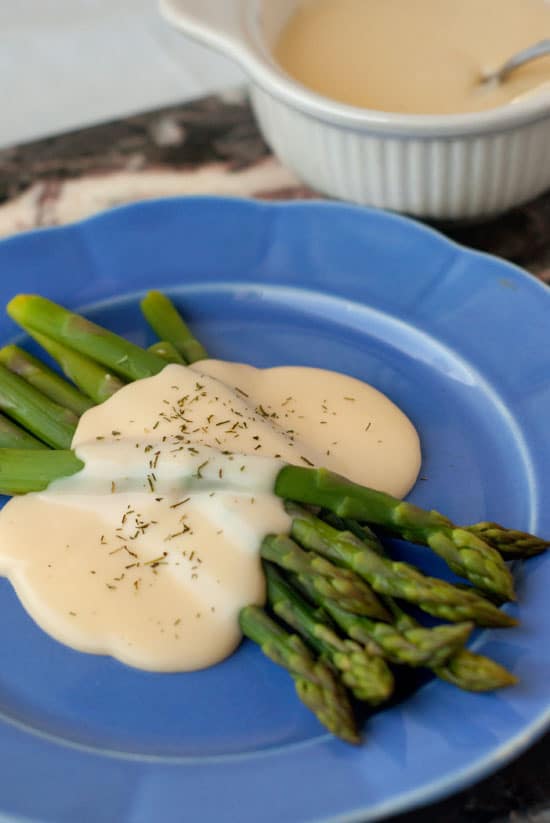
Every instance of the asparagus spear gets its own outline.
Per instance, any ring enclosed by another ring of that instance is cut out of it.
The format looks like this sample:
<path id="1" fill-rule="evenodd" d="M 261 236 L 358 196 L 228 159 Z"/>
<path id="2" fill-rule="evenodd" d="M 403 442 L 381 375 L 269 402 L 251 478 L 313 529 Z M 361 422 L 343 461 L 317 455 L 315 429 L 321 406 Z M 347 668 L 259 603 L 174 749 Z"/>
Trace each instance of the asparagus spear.
<path id="1" fill-rule="evenodd" d="M 451 683 L 464 690 L 479 692 L 491 691 L 513 685 L 518 682 L 517 678 L 506 669 L 495 661 L 485 656 L 479 655 L 464 648 L 458 650 L 445 662 L 439 665 L 430 666 L 438 677 Z M 400 630 L 404 632 L 412 631 L 419 625 L 413 617 L 394 603 L 392 609 L 396 623 Z"/>
<path id="2" fill-rule="evenodd" d="M 150 291 L 141 302 L 141 309 L 146 319 L 160 339 L 170 342 L 181 355 L 188 364 L 208 357 L 206 350 L 199 341 L 195 338 L 170 299 L 159 291 Z"/>
<path id="3" fill-rule="evenodd" d="M 77 314 L 70 311 L 45 298 L 35 295 L 17 295 L 7 305 L 8 314 L 25 329 L 43 334 L 81 353 L 114 371 L 119 376 L 131 380 L 152 376 L 162 370 L 166 362 L 156 354 L 149 352 Z"/>
<path id="4" fill-rule="evenodd" d="M 505 559 L 514 559 L 527 558 L 543 552 L 550 546 L 550 542 L 526 532 L 507 528 L 493 522 L 484 521 L 468 526 L 460 527 L 465 530 L 473 533 L 482 539 L 503 555 Z M 364 535 L 365 524 L 362 525 L 355 520 L 341 517 L 331 511 L 325 510 L 322 518 L 339 530 L 346 530 L 350 531 L 361 539 Z M 500 598 L 496 597 L 496 601 L 500 603 Z M 382 555 L 384 547 L 380 546 Z"/>
<path id="5" fill-rule="evenodd" d="M 405 539 L 426 545 L 446 561 L 453 572 L 468 579 L 478 588 L 495 594 L 502 599 L 514 599 L 513 578 L 499 553 L 470 531 L 454 527 L 452 522 L 437 512 L 429 512 L 384 493 L 360 486 L 324 469 L 312 469 L 297 467 L 287 467 L 282 469 L 277 478 L 275 491 L 280 497 L 325 507 L 342 517 L 378 524 Z"/>
<path id="6" fill-rule="evenodd" d="M 10 448 L 25 449 L 46 449 L 45 444 L 39 441 L 26 431 L 18 426 L 10 420 L 2 415 L 0 415 L 0 449 Z"/>
<path id="7" fill-rule="evenodd" d="M 494 522 L 483 521 L 464 528 L 476 535 L 500 552 L 506 558 L 525 558 L 542 553 L 550 546 L 550 542 L 528 533 L 516 530 L 508 529 Z"/>
<path id="8" fill-rule="evenodd" d="M 389 621 L 391 617 L 369 585 L 357 575 L 332 563 L 314 552 L 305 552 L 290 537 L 269 535 L 263 541 L 261 547 L 261 555 L 263 559 L 271 562 L 288 571 L 297 573 L 311 581 L 312 588 L 324 597 L 331 598 L 344 608 L 354 613 L 367 615 L 380 620 Z"/>
<path id="9" fill-rule="evenodd" d="M 53 401 L 69 409 L 79 416 L 93 405 L 93 402 L 60 376 L 46 366 L 39 360 L 15 345 L 8 345 L 0 349 L 0 361 L 11 371 L 19 375 Z"/>
<path id="10" fill-rule="evenodd" d="M 291 587 L 271 564 L 267 563 L 263 566 L 266 572 L 268 600 L 270 606 L 277 616 L 301 635 L 308 644 L 324 659 L 328 660 L 339 674 L 342 681 L 352 692 L 357 699 L 365 701 L 374 706 L 386 701 L 392 694 L 394 686 L 393 676 L 383 658 L 372 655 L 352 640 L 340 638 L 321 610 L 316 611 L 296 590 Z"/>
<path id="11" fill-rule="evenodd" d="M 59 405 L 48 398 L 41 392 L 0 363 L 0 409 L 45 443 L 55 448 L 69 448 L 78 418 L 73 412 Z"/>
<path id="12" fill-rule="evenodd" d="M 101 366 L 93 360 L 70 347 L 27 327 L 26 332 L 35 339 L 52 357 L 60 366 L 66 376 L 73 381 L 84 394 L 93 401 L 90 405 L 102 403 L 125 385 L 121 379 Z"/>
<path id="13" fill-rule="evenodd" d="M 430 668 L 444 663 L 464 645 L 472 631 L 473 624 L 466 622 L 453 625 L 443 625 L 432 628 L 427 628 L 417 625 L 401 630 L 398 626 L 379 622 L 362 615 L 353 614 L 345 610 L 335 601 L 318 594 L 305 577 L 298 575 L 297 580 L 300 587 L 312 601 L 325 610 L 340 629 L 352 639 L 383 656 L 393 663 L 417 667 L 422 666 Z"/>
<path id="14" fill-rule="evenodd" d="M 425 576 L 410 564 L 392 561 L 379 555 L 377 548 L 370 547 L 366 540 L 361 541 L 350 532 L 340 532 L 299 507 L 287 503 L 287 509 L 292 517 L 291 536 L 307 549 L 317 552 L 337 563 L 353 570 L 366 579 L 377 593 L 403 599 L 416 604 L 423 610 L 430 614 L 452 622 L 472 620 L 479 625 L 504 627 L 516 625 L 516 621 L 493 604 L 476 594 L 458 588 L 440 579 Z M 280 471 L 288 473 L 288 468 L 293 471 L 295 467 L 285 467 Z"/>
<path id="15" fill-rule="evenodd" d="M 455 654 L 443 665 L 433 669 L 434 673 L 440 678 L 464 690 L 476 692 L 486 692 L 512 686 L 518 683 L 518 678 L 501 665 L 490 658 L 472 652 L 467 649 L 462 649 Z"/>
<path id="16" fill-rule="evenodd" d="M 175 347 L 169 341 L 159 341 L 148 347 L 148 351 L 152 352 L 160 357 L 165 361 L 169 363 L 185 364 L 185 361 Z"/>
<path id="17" fill-rule="evenodd" d="M 294 680 L 298 696 L 315 714 L 322 724 L 334 734 L 350 743 L 358 743 L 360 740 L 350 704 L 344 689 L 329 667 L 323 660 L 315 658 L 297 635 L 288 633 L 257 606 L 248 606 L 241 610 L 239 617 L 240 626 L 244 635 L 259 645 L 266 656 L 289 671 Z"/>
<path id="18" fill-rule="evenodd" d="M 0 453 L 0 493 L 11 495 L 43 490 L 55 479 L 72 475 L 81 470 L 84 465 L 71 450 L 47 449 L 38 450 L 6 448 L 1 448 Z"/>

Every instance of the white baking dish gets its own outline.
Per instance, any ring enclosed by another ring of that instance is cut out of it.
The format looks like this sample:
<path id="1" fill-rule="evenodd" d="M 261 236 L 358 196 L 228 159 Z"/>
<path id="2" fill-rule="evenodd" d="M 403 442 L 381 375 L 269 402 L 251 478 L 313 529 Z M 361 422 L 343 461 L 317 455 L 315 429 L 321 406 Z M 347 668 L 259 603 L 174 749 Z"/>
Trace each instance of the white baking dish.
<path id="1" fill-rule="evenodd" d="M 167 20 L 185 34 L 215 48 L 236 60 L 250 76 L 252 104 L 265 139 L 282 161 L 312 187 L 335 197 L 424 217 L 446 219 L 469 219 L 496 214 L 535 197 L 550 186 L 550 98 L 546 96 L 478 113 L 455 115 L 402 115 L 357 108 L 322 97 L 294 81 L 274 61 L 270 52 L 283 26 L 300 0 L 160 0 L 160 10 Z"/>

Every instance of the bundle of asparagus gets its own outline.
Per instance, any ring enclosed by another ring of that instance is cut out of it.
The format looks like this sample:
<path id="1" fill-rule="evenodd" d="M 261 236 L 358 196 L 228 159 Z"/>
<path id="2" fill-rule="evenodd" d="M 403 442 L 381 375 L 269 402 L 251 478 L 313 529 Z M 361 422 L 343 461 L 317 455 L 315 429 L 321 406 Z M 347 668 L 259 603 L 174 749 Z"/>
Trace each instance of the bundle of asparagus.
<path id="1" fill-rule="evenodd" d="M 440 678 L 469 691 L 486 691 L 512 685 L 517 679 L 496 662 L 464 648 L 474 626 L 511 627 L 517 622 L 495 604 L 515 599 L 512 575 L 504 559 L 531 556 L 546 550 L 548 543 L 533 535 L 485 522 L 459 528 L 444 516 L 353 483 L 326 470 L 286 465 L 279 473 L 273 491 L 285 500 L 292 522 L 290 535 L 268 535 L 260 546 L 267 579 L 267 608 L 248 606 L 240 614 L 242 633 L 258 644 L 267 656 L 290 672 L 299 697 L 331 732 L 352 743 L 360 740 L 352 706 L 354 698 L 375 707 L 390 698 L 401 666 L 429 668 Z M 0 409 L 7 417 L 0 416 L 0 492 L 13 495 L 44 489 L 52 480 L 78 472 L 83 464 L 69 449 L 79 416 L 92 405 L 103 401 L 130 381 L 157 374 L 167 362 L 189 364 L 208 356 L 206 350 L 194 337 L 169 298 L 154 290 L 142 300 L 142 311 L 160 340 L 146 350 L 40 296 L 18 295 L 8 305 L 9 315 L 56 360 L 69 382 L 17 346 L 9 345 L 0 350 Z M 428 577 L 409 564 L 390 559 L 378 537 L 364 523 L 381 527 L 384 531 L 426 546 L 445 561 L 453 572 L 473 585 L 453 585 L 439 578 Z M 447 623 L 424 627 L 406 610 L 407 603 Z"/>

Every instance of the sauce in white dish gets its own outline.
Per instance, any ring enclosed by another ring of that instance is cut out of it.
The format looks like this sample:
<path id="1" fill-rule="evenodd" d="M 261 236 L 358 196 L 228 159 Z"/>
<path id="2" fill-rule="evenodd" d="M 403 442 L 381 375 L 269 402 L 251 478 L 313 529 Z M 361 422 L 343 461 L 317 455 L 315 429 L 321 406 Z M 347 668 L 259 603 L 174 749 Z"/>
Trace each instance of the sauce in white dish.
<path id="1" fill-rule="evenodd" d="M 130 665 L 156 671 L 192 670 L 215 664 L 233 651 L 240 640 L 238 613 L 244 605 L 263 602 L 265 594 L 258 547 L 266 534 L 288 532 L 289 520 L 282 503 L 272 492 L 277 473 L 285 463 L 325 466 L 356 481 L 402 496 L 413 486 L 421 463 L 418 435 L 407 417 L 386 397 L 360 381 L 324 370 L 290 367 L 261 370 L 211 359 L 189 367 L 170 365 L 154 377 L 135 382 L 81 417 L 72 445 L 86 466 L 78 474 L 54 482 L 46 491 L 11 499 L 0 515 L 0 571 L 10 579 L 27 611 L 43 629 L 65 644 L 84 651 L 109 654 Z"/>
<path id="2" fill-rule="evenodd" d="M 514 102 L 536 93 L 548 92 L 550 77 L 550 57 L 542 58 L 517 69 L 500 85 L 480 85 L 480 76 L 496 69 L 515 53 L 550 36 L 550 3 L 545 0 L 308 0 L 299 6 L 284 28 L 274 50 L 274 57 L 288 73 L 304 85 L 325 96 L 355 106 L 389 112 L 420 114 L 450 114 L 484 110 Z"/>

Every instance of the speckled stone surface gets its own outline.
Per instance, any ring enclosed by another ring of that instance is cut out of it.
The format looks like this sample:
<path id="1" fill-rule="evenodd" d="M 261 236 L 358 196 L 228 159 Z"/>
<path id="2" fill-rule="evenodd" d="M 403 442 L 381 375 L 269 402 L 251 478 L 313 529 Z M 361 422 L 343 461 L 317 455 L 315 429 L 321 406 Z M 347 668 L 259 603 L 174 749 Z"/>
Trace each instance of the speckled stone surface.
<path id="1" fill-rule="evenodd" d="M 305 199 L 323 196 L 303 185 L 271 156 L 255 125 L 249 108 L 241 92 L 222 97 L 213 97 L 0 151 L 0 237 L 36 227 L 66 223 L 118 204 L 167 195 L 190 194 L 219 194 L 275 199 Z M 550 733 L 509 766 L 473 787 L 437 804 L 393 818 L 391 823 L 550 823 Z M 510 259 L 550 284 L 550 191 L 536 200 L 489 222 L 467 225 L 439 225 L 435 226 L 460 243 Z"/>

